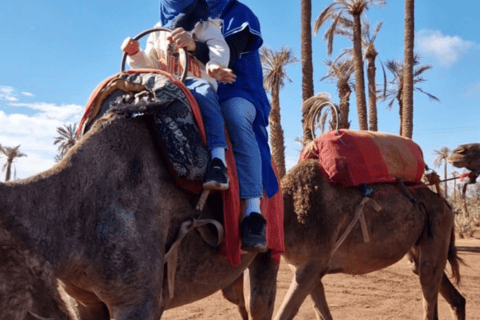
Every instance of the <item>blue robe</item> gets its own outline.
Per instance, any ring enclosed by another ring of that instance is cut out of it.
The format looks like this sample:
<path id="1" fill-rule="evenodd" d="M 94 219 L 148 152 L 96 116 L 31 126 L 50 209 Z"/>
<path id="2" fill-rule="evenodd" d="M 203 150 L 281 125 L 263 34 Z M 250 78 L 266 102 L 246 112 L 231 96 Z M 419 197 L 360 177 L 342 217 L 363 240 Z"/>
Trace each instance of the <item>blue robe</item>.
<path id="1" fill-rule="evenodd" d="M 237 77 L 233 84 L 225 84 L 219 83 L 218 92 L 220 102 L 236 97 L 241 97 L 251 102 L 256 108 L 257 113 L 256 118 L 253 124 L 253 129 L 256 135 L 256 139 L 260 150 L 262 162 L 262 172 L 263 186 L 268 197 L 272 197 L 279 189 L 278 182 L 272 167 L 270 149 L 268 143 L 268 133 L 266 129 L 271 106 L 263 86 L 263 76 L 259 50 L 263 43 L 258 19 L 250 9 L 245 5 L 237 1 L 228 0 L 223 2 L 216 2 L 223 4 L 219 16 L 223 21 L 223 27 L 222 32 L 227 42 L 229 37 L 243 31 L 248 30 L 250 34 L 250 40 L 247 47 L 236 61 L 230 66 Z M 219 13 L 214 8 L 210 7 L 211 18 Z"/>

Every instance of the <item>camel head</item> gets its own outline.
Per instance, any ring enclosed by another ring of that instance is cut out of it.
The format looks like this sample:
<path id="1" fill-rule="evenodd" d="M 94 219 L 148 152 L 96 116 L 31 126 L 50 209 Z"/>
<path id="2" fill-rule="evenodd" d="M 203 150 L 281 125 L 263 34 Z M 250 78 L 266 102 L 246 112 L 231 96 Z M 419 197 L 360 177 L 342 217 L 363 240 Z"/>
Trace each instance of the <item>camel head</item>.
<path id="1" fill-rule="evenodd" d="M 480 169 L 480 143 L 472 143 L 468 144 L 464 144 L 459 146 L 453 150 L 451 155 L 449 156 L 448 160 L 454 167 L 461 168 L 465 168 L 469 170 L 474 171 Z"/>

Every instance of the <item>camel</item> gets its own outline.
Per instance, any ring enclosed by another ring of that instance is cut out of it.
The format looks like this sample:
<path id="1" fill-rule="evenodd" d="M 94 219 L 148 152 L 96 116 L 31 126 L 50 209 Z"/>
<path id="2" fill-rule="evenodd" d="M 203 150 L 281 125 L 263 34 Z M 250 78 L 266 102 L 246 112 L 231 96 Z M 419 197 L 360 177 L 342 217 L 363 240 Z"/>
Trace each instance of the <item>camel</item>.
<path id="1" fill-rule="evenodd" d="M 178 247 L 173 283 L 166 280 L 171 272 L 165 266 L 167 251 L 172 245 L 183 222 L 193 219 L 198 196 L 186 193 L 175 184 L 152 132 L 152 115 L 144 111 L 138 116 L 130 118 L 122 110 L 122 105 L 118 105 L 116 110 L 105 115 L 69 150 L 64 159 L 49 170 L 27 179 L 0 184 L 0 232 L 7 231 L 51 268 L 53 275 L 65 284 L 65 290 L 78 304 L 76 314 L 78 320 L 134 320 L 159 320 L 165 310 L 193 302 L 228 287 L 249 267 L 252 274 L 268 274 L 268 277 L 252 277 L 250 296 L 253 304 L 258 308 L 249 310 L 251 319 L 271 319 L 274 299 L 276 274 L 278 267 L 267 254 L 243 253 L 239 265 L 229 265 L 226 258 L 219 255 L 218 250 L 204 242 L 198 232 L 189 232 Z M 206 217 L 214 211 L 215 195 L 211 195 L 203 213 Z"/>
<path id="2" fill-rule="evenodd" d="M 480 170 L 480 143 L 471 143 L 469 144 L 465 144 L 461 145 L 454 149 L 448 159 L 449 162 L 454 166 L 458 168 L 465 168 L 471 171 L 475 171 Z"/>
<path id="3" fill-rule="evenodd" d="M 451 306 L 454 319 L 461 320 L 465 319 L 465 300 L 452 284 L 444 271 L 447 260 L 451 263 L 454 279 L 460 280 L 459 263 L 454 242 L 453 213 L 448 204 L 426 186 L 408 190 L 418 203 L 412 203 L 399 187 L 393 184 L 381 184 L 372 186 L 374 193 L 371 204 L 367 202 L 363 208 L 370 241 L 365 242 L 361 224 L 357 223 L 342 243 L 336 248 L 337 242 L 354 219 L 356 209 L 363 200 L 360 189 L 335 187 L 330 184 L 316 160 L 304 160 L 291 169 L 282 180 L 282 187 L 284 199 L 285 259 L 294 268 L 294 276 L 289 290 L 276 317 L 282 320 L 293 318 L 308 294 L 313 299 L 318 319 L 328 320 L 332 319 L 326 300 L 324 289 L 321 280 L 324 275 L 333 273 L 364 274 L 382 269 L 396 263 L 407 254 L 413 270 L 419 277 L 422 288 L 425 320 L 438 319 L 437 310 L 437 297 L 439 292 Z"/>
<path id="4" fill-rule="evenodd" d="M 41 319 L 64 320 L 73 320 L 66 306 L 59 293 L 57 281 L 54 277 L 51 269 L 42 260 L 16 241 L 12 235 L 3 228 L 0 233 L 0 320 L 9 320 L 13 319 L 24 320 Z"/>
<path id="5" fill-rule="evenodd" d="M 327 305 L 322 279 L 326 274 L 339 273 L 358 275 L 376 271 L 394 264 L 407 255 L 413 271 L 419 276 L 423 295 L 424 312 L 423 320 L 431 320 L 438 319 L 437 308 L 437 297 L 439 292 L 451 306 L 453 317 L 457 320 L 465 320 L 465 299 L 452 284 L 444 271 L 448 259 L 455 280 L 460 282 L 459 261 L 455 245 L 454 218 L 451 208 L 440 196 L 421 184 L 411 186 L 406 190 L 405 185 L 387 184 L 388 183 L 371 185 L 373 193 L 369 196 L 363 196 L 360 188 L 334 186 L 328 180 L 317 159 L 307 159 L 300 162 L 290 170 L 281 182 L 284 204 L 285 259 L 295 272 L 288 292 L 275 319 L 283 320 L 293 319 L 305 298 L 310 295 L 314 302 L 317 319 L 331 320 L 332 316 Z M 312 147 L 315 116 L 325 105 L 321 104 L 314 107 L 308 105 L 302 110 L 304 134 L 303 141 L 307 147 Z"/>

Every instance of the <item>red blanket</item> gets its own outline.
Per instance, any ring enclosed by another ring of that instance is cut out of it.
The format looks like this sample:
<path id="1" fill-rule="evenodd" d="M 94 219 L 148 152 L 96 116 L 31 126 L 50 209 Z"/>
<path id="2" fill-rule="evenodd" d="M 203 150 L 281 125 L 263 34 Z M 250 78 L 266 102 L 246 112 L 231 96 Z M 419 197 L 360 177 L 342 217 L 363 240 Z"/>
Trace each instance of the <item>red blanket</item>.
<path id="1" fill-rule="evenodd" d="M 229 146 L 226 155 L 228 173 L 230 180 L 230 188 L 222 193 L 224 218 L 225 238 L 221 246 L 220 251 L 221 255 L 226 256 L 230 265 L 235 265 L 241 262 L 240 238 L 239 223 L 241 219 L 238 179 L 235 161 L 230 143 L 228 141 Z M 274 259 L 279 265 L 281 255 L 284 251 L 283 216 L 283 197 L 280 190 L 270 199 L 264 194 L 261 204 L 261 208 L 262 214 L 267 221 L 267 244 L 272 253 Z M 175 79 L 165 72 L 160 70 L 146 69 L 127 70 L 126 72 L 130 74 L 143 72 L 150 73 L 158 73 L 166 76 L 182 90 L 190 103 L 203 141 L 206 143 L 206 139 L 204 127 L 199 107 L 193 96 L 183 83 Z M 79 125 L 77 136 L 79 135 L 90 112 L 94 101 L 104 86 L 119 75 L 118 74 L 103 81 L 92 93 L 87 104 L 85 112 Z M 178 185 L 188 192 L 199 194 L 202 190 L 202 184 L 178 178 L 176 180 Z"/>
<path id="2" fill-rule="evenodd" d="M 308 152 L 307 148 L 302 153 L 300 160 L 307 158 L 313 158 L 318 159 L 331 183 L 340 186 L 357 186 L 364 183 L 389 183 L 401 179 L 405 182 L 415 183 L 420 181 L 425 169 L 422 151 L 418 145 L 410 139 L 396 135 L 369 131 L 357 131 L 341 129 L 337 131 L 330 131 L 319 137 L 314 141 L 316 148 L 313 152 Z"/>

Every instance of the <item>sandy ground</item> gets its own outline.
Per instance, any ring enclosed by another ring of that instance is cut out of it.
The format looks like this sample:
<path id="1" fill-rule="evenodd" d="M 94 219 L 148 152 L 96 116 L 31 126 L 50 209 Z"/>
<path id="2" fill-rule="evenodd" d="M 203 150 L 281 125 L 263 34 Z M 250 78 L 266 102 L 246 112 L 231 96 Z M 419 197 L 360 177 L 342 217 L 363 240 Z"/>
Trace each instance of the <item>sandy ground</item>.
<path id="1" fill-rule="evenodd" d="M 327 300 L 329 304 L 333 318 L 347 320 L 369 320 L 376 319 L 380 320 L 399 319 L 399 320 L 422 319 L 422 303 L 421 290 L 418 278 L 410 269 L 405 258 L 397 263 L 383 270 L 360 276 L 343 275 L 327 275 L 324 279 Z M 241 319 L 235 305 L 227 302 L 219 292 L 198 302 L 164 312 L 163 320 L 184 320 L 189 319 L 230 320 Z M 468 266 L 461 266 L 462 283 L 457 288 L 465 297 L 467 301 L 467 320 L 480 320 L 480 253 L 473 253 L 461 251 L 459 255 L 465 261 Z M 277 294 L 274 315 L 277 312 L 290 284 L 292 277 L 292 273 L 286 262 L 282 260 L 277 281 Z M 295 319 L 299 320 L 316 319 L 312 301 L 307 297 Z M 457 247 L 480 248 L 480 227 L 471 239 L 457 239 Z M 439 298 L 439 319 L 452 319 L 449 307 L 443 298 Z"/>

